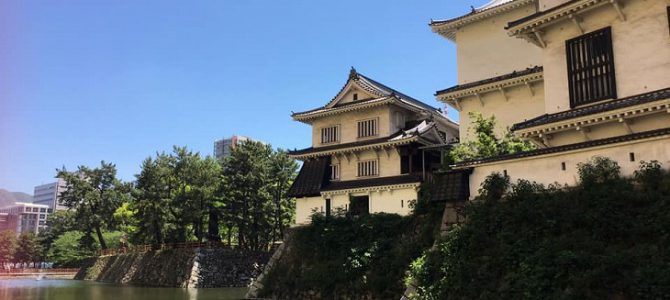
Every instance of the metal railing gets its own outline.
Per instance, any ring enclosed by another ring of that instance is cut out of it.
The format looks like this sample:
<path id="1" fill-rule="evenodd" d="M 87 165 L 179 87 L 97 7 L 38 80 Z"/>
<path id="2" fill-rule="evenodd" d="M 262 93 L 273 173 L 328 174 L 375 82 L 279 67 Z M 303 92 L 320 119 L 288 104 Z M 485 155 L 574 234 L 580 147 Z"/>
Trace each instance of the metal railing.
<path id="1" fill-rule="evenodd" d="M 189 249 L 204 248 L 208 249 L 217 248 L 234 248 L 229 245 L 225 244 L 222 242 L 185 242 L 181 243 L 161 244 L 154 248 L 154 245 L 134 245 L 130 246 L 111 249 L 103 249 L 98 251 L 98 255 L 101 256 L 113 255 L 129 253 L 144 253 L 153 250 L 180 249 Z"/>
<path id="2" fill-rule="evenodd" d="M 0 269 L 0 274 L 23 274 L 44 273 L 48 273 L 52 274 L 61 273 L 74 273 L 78 272 L 79 268 L 53 268 L 49 269 L 29 268 L 21 268 L 17 269 Z"/>

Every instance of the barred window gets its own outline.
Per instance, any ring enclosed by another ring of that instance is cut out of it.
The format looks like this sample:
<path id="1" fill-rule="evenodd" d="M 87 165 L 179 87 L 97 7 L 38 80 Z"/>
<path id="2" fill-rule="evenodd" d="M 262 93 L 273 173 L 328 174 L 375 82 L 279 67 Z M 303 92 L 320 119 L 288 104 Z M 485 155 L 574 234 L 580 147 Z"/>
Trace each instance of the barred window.
<path id="1" fill-rule="evenodd" d="M 339 180 L 340 178 L 340 168 L 339 164 L 334 164 L 332 165 L 331 166 L 331 180 Z"/>
<path id="2" fill-rule="evenodd" d="M 371 176 L 375 176 L 379 174 L 378 164 L 378 160 L 370 160 L 366 161 L 362 161 L 358 162 L 358 176 L 360 177 Z"/>
<path id="3" fill-rule="evenodd" d="M 570 102 L 572 107 L 607 99 L 616 98 L 615 72 L 614 65 L 611 32 L 611 28 L 607 27 L 566 41 L 566 48 Z"/>
<path id="4" fill-rule="evenodd" d="M 338 142 L 339 140 L 339 126 L 333 126 L 329 127 L 323 128 L 321 130 L 321 144 Z"/>
<path id="5" fill-rule="evenodd" d="M 378 134 L 377 119 L 369 119 L 367 120 L 358 121 L 357 123 L 358 135 L 359 138 L 366 137 L 375 136 Z"/>

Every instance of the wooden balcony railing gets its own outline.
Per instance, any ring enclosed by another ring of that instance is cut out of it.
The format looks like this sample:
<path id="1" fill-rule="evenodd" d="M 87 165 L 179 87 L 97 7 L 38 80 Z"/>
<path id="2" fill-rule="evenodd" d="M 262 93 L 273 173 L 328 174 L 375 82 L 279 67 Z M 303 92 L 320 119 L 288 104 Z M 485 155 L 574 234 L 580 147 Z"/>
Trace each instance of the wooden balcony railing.
<path id="1" fill-rule="evenodd" d="M 208 249 L 217 248 L 232 248 L 232 247 L 221 242 L 186 242 L 182 243 L 162 244 L 156 247 L 155 250 L 178 249 L 189 249 L 204 248 Z M 142 253 L 150 251 L 153 249 L 153 245 L 134 245 L 130 246 L 112 249 L 107 249 L 99 250 L 98 253 L 99 256 L 113 255 L 129 253 Z"/>

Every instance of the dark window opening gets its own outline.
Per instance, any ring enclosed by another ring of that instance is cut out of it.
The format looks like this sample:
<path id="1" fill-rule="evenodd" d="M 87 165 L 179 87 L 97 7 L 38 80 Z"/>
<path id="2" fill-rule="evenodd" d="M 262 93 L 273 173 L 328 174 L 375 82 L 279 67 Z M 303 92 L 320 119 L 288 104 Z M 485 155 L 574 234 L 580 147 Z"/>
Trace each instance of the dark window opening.
<path id="1" fill-rule="evenodd" d="M 504 176 L 508 176 L 507 170 L 503 170 L 503 174 Z"/>
<path id="2" fill-rule="evenodd" d="M 404 200 L 401 200 L 401 208 L 404 208 Z"/>
<path id="3" fill-rule="evenodd" d="M 409 174 L 410 172 L 410 156 L 408 155 L 402 155 L 401 158 L 401 164 L 400 168 L 401 170 L 401 174 Z"/>
<path id="4" fill-rule="evenodd" d="M 570 103 L 572 107 L 607 99 L 617 98 L 611 31 L 611 27 L 607 27 L 566 41 L 566 49 Z"/>
<path id="5" fill-rule="evenodd" d="M 355 93 L 353 95 L 353 101 L 359 100 L 358 99 L 358 95 L 359 94 Z"/>
<path id="6" fill-rule="evenodd" d="M 562 162 L 561 164 L 561 168 L 564 172 L 566 170 L 566 166 L 565 162 Z"/>
<path id="7" fill-rule="evenodd" d="M 350 203 L 349 210 L 352 215 L 364 215 L 369 213 L 369 197 L 367 196 L 358 196 L 356 197 L 351 197 Z"/>
<path id="8" fill-rule="evenodd" d="M 630 152 L 629 155 L 629 160 L 632 162 L 636 161 L 635 160 L 635 156 L 634 152 Z"/>
<path id="9" fill-rule="evenodd" d="M 325 213 L 326 217 L 330 217 L 331 213 L 331 199 L 326 199 L 325 202 L 326 209 Z"/>

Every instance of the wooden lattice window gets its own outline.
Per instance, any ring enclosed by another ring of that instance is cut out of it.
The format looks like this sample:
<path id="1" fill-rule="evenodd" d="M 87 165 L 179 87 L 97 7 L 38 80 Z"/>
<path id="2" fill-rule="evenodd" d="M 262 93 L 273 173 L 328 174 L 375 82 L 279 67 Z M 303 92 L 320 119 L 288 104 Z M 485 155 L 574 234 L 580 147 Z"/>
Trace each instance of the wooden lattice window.
<path id="1" fill-rule="evenodd" d="M 338 142 L 339 140 L 339 126 L 333 126 L 329 127 L 323 128 L 321 130 L 321 144 Z"/>
<path id="2" fill-rule="evenodd" d="M 368 160 L 366 161 L 362 161 L 358 162 L 358 173 L 357 173 L 359 177 L 374 176 L 378 175 L 379 174 L 378 161 L 376 160 Z"/>
<path id="3" fill-rule="evenodd" d="M 569 90 L 571 107 L 617 97 L 611 32 L 611 28 L 607 27 L 566 41 Z"/>
<path id="4" fill-rule="evenodd" d="M 375 117 L 375 119 L 371 119 L 359 121 L 357 123 L 357 131 L 358 135 L 356 135 L 360 138 L 365 137 L 375 136 L 378 135 L 378 131 L 377 120 Z"/>
<path id="5" fill-rule="evenodd" d="M 331 180 L 339 180 L 340 178 L 340 165 L 338 164 L 332 164 L 331 167 Z"/>

